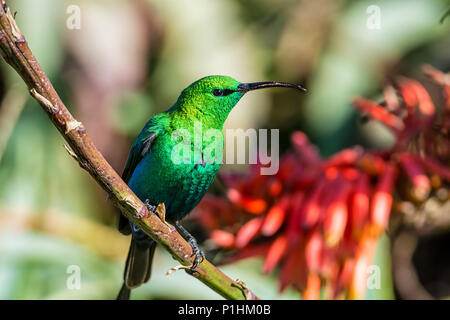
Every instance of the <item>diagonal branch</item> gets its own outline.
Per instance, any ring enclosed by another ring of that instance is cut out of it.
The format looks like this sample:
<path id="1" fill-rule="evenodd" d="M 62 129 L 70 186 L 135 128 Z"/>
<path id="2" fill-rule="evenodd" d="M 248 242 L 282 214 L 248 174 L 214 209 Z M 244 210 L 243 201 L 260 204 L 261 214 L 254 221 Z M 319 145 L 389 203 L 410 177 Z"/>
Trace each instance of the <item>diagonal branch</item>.
<path id="1" fill-rule="evenodd" d="M 5 61 L 12 66 L 28 86 L 31 95 L 36 99 L 55 126 L 63 136 L 73 151 L 71 155 L 77 160 L 81 167 L 87 171 L 108 194 L 113 203 L 122 211 L 125 216 L 138 226 L 148 235 L 164 247 L 177 260 L 184 266 L 190 266 L 193 261 L 191 246 L 185 241 L 177 231 L 170 228 L 161 221 L 156 215 L 149 212 L 147 208 L 107 162 L 89 137 L 84 126 L 72 116 L 53 87 L 42 68 L 33 55 L 22 33 L 18 27 L 5 1 L 1 0 L 0 17 L 0 51 Z M 199 266 L 196 272 L 190 273 L 223 297 L 229 299 L 256 299 L 257 297 L 239 282 L 234 281 L 205 259 Z"/>

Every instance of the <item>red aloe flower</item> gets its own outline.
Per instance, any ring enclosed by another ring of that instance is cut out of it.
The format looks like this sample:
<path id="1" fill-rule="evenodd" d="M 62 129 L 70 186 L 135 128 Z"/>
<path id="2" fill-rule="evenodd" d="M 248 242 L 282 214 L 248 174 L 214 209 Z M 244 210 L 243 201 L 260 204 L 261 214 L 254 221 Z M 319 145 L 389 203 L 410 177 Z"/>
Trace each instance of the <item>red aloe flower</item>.
<path id="1" fill-rule="evenodd" d="M 448 188 L 450 156 L 450 76 L 428 66 L 423 69 L 432 80 L 442 86 L 444 94 L 444 107 L 436 109 L 426 90 L 419 82 L 404 78 L 398 79 L 393 86 L 387 86 L 384 91 L 385 101 L 384 106 L 363 98 L 356 98 L 353 103 L 360 110 L 392 131 L 396 139 L 395 145 L 389 150 L 364 150 L 359 147 L 344 150 L 325 160 L 321 159 L 315 147 L 310 144 L 306 135 L 300 132 L 293 133 L 291 139 L 293 150 L 282 157 L 279 172 L 273 176 L 259 176 L 259 165 L 252 166 L 247 175 L 228 174 L 221 177 L 228 189 L 227 200 L 207 196 L 199 205 L 196 217 L 205 228 L 210 231 L 210 238 L 217 246 L 230 250 L 231 255 L 224 262 L 230 262 L 253 256 L 264 256 L 263 272 L 269 273 L 279 265 L 280 291 L 291 285 L 303 293 L 303 299 L 336 298 L 362 299 L 365 295 L 367 271 L 372 262 L 379 237 L 388 227 L 395 201 L 407 201 L 419 205 L 434 193 L 437 188 Z"/>

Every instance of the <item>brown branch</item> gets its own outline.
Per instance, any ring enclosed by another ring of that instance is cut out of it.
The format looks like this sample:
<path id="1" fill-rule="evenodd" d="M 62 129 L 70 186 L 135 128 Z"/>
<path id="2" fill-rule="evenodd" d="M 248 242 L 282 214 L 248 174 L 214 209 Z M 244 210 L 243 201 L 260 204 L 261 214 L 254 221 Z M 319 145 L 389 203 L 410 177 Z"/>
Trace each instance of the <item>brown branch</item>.
<path id="1" fill-rule="evenodd" d="M 63 136 L 73 151 L 72 156 L 77 160 L 81 167 L 87 171 L 108 194 L 113 203 L 122 211 L 125 216 L 138 226 L 148 235 L 168 250 L 170 254 L 184 266 L 190 266 L 193 262 L 192 248 L 174 229 L 170 228 L 161 221 L 156 214 L 149 213 L 147 208 L 107 162 L 87 134 L 85 127 L 72 116 L 58 95 L 38 62 L 33 55 L 22 33 L 18 27 L 5 1 L 1 0 L 0 13 L 0 50 L 5 61 L 13 67 L 26 83 L 32 96 L 36 99 L 53 123 Z M 229 299 L 235 299 L 258 298 L 239 282 L 234 281 L 205 259 L 199 266 L 195 273 L 190 273 L 223 297 Z"/>

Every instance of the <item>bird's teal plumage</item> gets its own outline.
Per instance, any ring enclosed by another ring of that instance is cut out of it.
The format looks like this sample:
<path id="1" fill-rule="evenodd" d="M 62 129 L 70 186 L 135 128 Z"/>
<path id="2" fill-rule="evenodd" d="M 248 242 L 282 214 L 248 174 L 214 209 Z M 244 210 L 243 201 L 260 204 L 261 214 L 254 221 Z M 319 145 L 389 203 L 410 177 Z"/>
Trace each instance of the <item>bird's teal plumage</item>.
<path id="1" fill-rule="evenodd" d="M 172 140 L 172 133 L 173 129 L 171 126 L 173 120 L 170 115 L 164 114 L 157 117 L 159 125 L 164 124 L 157 131 L 151 150 L 142 159 L 137 165 L 129 181 L 129 185 L 139 198 L 144 200 L 148 199 L 151 204 L 165 203 L 166 209 L 166 216 L 168 220 L 177 220 L 181 218 L 186 214 L 197 204 L 209 187 L 213 180 L 221 164 L 210 164 L 198 165 L 194 163 L 173 163 L 171 158 L 173 146 L 177 143 Z M 152 128 L 152 119 L 149 127 Z"/>
<path id="2" fill-rule="evenodd" d="M 178 220 L 188 213 L 201 199 L 213 181 L 216 174 L 220 167 L 220 163 L 208 163 L 198 164 L 193 161 L 187 164 L 183 163 L 176 164 L 171 159 L 173 147 L 179 142 L 172 139 L 173 130 L 186 129 L 194 138 L 194 124 L 200 122 L 204 133 L 207 129 L 217 129 L 222 132 L 223 125 L 230 111 L 244 94 L 236 90 L 240 82 L 229 77 L 221 76 L 209 76 L 194 83 L 183 91 L 175 104 L 167 111 L 157 115 L 150 119 L 134 143 L 128 161 L 138 157 L 140 162 L 126 165 L 134 167 L 134 171 L 130 174 L 128 184 L 140 199 L 144 201 L 148 199 L 150 203 L 156 205 L 163 202 L 166 207 L 166 219 L 171 220 Z M 142 149 L 142 144 L 150 135 L 154 136 L 150 149 L 143 157 L 132 153 Z M 234 90 L 231 94 L 219 97 L 214 96 L 213 90 L 218 88 L 225 90 Z M 209 141 L 202 141 L 202 150 L 208 146 Z M 192 139 L 191 154 L 194 155 L 194 139 Z"/>
<path id="3" fill-rule="evenodd" d="M 256 89 L 279 86 L 301 88 L 291 84 L 275 82 L 252 83 L 248 84 L 240 83 L 229 76 L 208 76 L 195 82 L 183 90 L 175 104 L 168 110 L 155 116 L 149 120 L 133 144 L 128 157 L 122 177 L 141 200 L 155 206 L 164 202 L 166 209 L 166 219 L 171 222 L 179 220 L 191 211 L 198 203 L 207 191 L 220 167 L 221 158 L 219 162 L 209 161 L 204 161 L 203 157 L 195 158 L 195 139 L 191 139 L 187 147 L 191 149 L 192 160 L 188 163 L 173 161 L 172 154 L 174 147 L 181 142 L 171 138 L 174 131 L 182 129 L 194 137 L 195 125 L 201 123 L 202 133 L 212 128 L 222 134 L 223 125 L 229 113 L 247 91 Z M 125 269 L 124 284 L 117 298 L 128 298 L 131 289 L 147 281 L 150 276 L 151 264 L 155 243 L 140 231 L 135 229 L 122 215 L 119 222 L 119 229 L 126 234 L 133 232 L 133 237 Z M 201 149 L 203 155 L 211 141 L 202 139 Z M 196 246 L 195 239 L 191 238 L 191 245 Z M 197 247 L 195 252 L 200 253 Z"/>

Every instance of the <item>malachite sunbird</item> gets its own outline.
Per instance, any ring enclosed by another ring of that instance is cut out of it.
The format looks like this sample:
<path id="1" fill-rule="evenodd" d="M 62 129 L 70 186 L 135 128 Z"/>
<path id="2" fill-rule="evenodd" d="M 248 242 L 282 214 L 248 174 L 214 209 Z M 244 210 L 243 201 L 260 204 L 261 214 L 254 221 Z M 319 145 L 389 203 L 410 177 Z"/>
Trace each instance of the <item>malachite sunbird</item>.
<path id="1" fill-rule="evenodd" d="M 179 220 L 189 213 L 200 201 L 213 181 L 222 161 L 210 163 L 203 161 L 203 152 L 198 162 L 173 161 L 173 149 L 179 142 L 174 140 L 172 134 L 177 130 L 181 129 L 193 133 L 195 123 L 201 122 L 202 130 L 217 129 L 222 133 L 224 123 L 233 108 L 243 96 L 247 92 L 258 89 L 273 87 L 288 87 L 305 90 L 302 86 L 280 82 L 269 82 L 241 83 L 231 77 L 215 75 L 202 78 L 184 89 L 173 106 L 166 111 L 152 117 L 146 124 L 132 146 L 122 175 L 123 179 L 140 199 L 146 203 L 150 210 L 154 212 L 158 204 L 164 203 L 166 210 L 165 218 L 170 222 L 175 223 L 176 227 L 192 246 L 196 258 L 192 268 L 195 269 L 204 257 L 203 253 L 199 248 L 195 239 L 179 224 Z M 152 261 L 156 243 L 130 222 L 121 214 L 119 220 L 119 230 L 124 234 L 132 234 L 131 244 L 126 262 L 124 277 L 124 282 L 117 299 L 129 299 L 130 290 L 148 281 L 150 277 Z M 201 145 L 202 153 L 207 146 L 207 142 L 203 141 Z M 191 146 L 194 155 L 194 138 Z"/>

